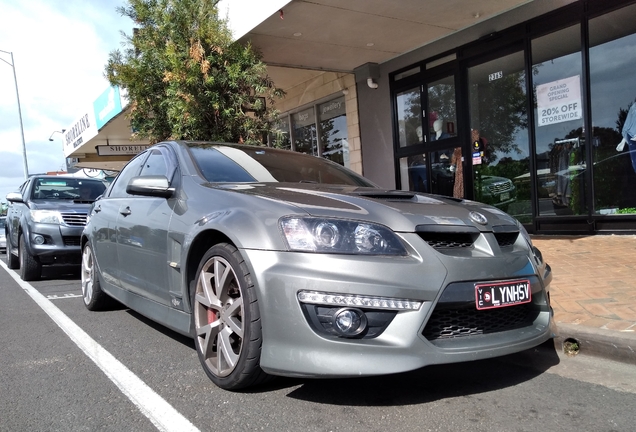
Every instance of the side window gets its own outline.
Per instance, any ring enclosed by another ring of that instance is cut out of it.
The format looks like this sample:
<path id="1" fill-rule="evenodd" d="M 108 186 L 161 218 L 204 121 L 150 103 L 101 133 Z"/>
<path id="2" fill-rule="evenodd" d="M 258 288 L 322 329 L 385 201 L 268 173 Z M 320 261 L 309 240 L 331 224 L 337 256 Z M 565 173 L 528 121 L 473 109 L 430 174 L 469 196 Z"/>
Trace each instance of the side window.
<path id="1" fill-rule="evenodd" d="M 141 176 L 145 176 L 160 175 L 167 176 L 167 165 L 164 157 L 159 149 L 153 149 L 150 155 L 143 165 L 141 172 Z"/>
<path id="2" fill-rule="evenodd" d="M 130 161 L 123 169 L 114 181 L 110 191 L 109 197 L 116 198 L 130 196 L 126 192 L 126 187 L 131 179 L 139 174 L 141 168 L 142 162 L 146 159 L 147 153 L 142 153 Z"/>

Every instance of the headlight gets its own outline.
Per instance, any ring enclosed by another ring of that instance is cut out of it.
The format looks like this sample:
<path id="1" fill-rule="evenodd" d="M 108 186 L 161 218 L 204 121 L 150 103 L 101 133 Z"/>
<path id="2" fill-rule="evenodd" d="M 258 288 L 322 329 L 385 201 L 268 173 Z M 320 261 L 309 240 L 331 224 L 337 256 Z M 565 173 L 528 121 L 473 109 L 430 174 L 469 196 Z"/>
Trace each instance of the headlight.
<path id="1" fill-rule="evenodd" d="M 53 224 L 61 224 L 62 222 L 61 214 L 57 211 L 45 210 L 31 210 L 30 212 L 31 218 L 34 222 L 38 223 Z"/>
<path id="2" fill-rule="evenodd" d="M 384 255 L 406 255 L 407 251 L 397 236 L 389 229 L 380 225 L 359 221 L 317 218 L 313 217 L 285 217 L 280 219 L 280 225 L 289 250 L 309 252 L 349 254 Z"/>

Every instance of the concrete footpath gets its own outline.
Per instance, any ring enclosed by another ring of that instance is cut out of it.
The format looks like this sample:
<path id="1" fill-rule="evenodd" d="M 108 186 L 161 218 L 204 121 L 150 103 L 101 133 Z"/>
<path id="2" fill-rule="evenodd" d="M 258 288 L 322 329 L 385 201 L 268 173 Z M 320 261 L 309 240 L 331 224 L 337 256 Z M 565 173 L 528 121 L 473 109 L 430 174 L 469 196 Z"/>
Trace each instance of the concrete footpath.
<path id="1" fill-rule="evenodd" d="M 559 333 L 555 343 L 558 349 L 563 347 L 564 342 L 575 342 L 580 354 L 588 354 L 600 356 L 615 360 L 636 364 L 636 235 L 596 235 L 594 236 L 532 236 L 533 244 L 540 249 L 546 262 L 551 266 L 553 275 L 550 292 L 551 300 Z"/>

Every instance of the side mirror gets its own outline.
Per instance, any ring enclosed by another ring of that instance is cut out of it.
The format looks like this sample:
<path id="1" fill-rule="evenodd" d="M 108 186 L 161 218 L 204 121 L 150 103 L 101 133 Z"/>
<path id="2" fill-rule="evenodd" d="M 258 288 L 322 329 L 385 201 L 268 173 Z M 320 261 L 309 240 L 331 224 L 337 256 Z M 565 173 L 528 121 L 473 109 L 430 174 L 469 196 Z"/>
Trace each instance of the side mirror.
<path id="1" fill-rule="evenodd" d="M 24 203 L 24 201 L 21 194 L 17 192 L 12 192 L 6 195 L 6 197 L 7 201 L 14 203 L 16 202 L 20 203 Z"/>
<path id="2" fill-rule="evenodd" d="M 174 193 L 175 189 L 170 186 L 168 179 L 164 176 L 159 175 L 157 176 L 147 176 L 133 177 L 128 184 L 126 188 L 126 192 L 133 195 L 149 196 L 156 197 L 170 198 Z"/>

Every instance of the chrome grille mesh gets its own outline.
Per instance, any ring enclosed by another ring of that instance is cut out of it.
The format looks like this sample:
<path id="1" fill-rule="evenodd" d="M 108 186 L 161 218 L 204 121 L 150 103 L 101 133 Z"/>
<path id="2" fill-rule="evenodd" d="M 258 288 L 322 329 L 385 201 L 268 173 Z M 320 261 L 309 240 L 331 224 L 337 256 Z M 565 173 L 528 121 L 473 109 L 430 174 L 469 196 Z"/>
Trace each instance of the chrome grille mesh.
<path id="1" fill-rule="evenodd" d="M 63 212 L 61 213 L 64 223 L 70 226 L 85 226 L 87 222 L 87 213 L 78 213 L 72 212 L 65 213 Z"/>

